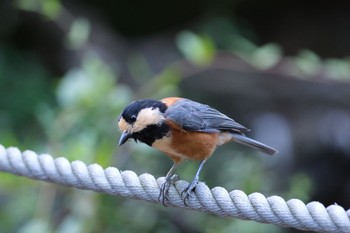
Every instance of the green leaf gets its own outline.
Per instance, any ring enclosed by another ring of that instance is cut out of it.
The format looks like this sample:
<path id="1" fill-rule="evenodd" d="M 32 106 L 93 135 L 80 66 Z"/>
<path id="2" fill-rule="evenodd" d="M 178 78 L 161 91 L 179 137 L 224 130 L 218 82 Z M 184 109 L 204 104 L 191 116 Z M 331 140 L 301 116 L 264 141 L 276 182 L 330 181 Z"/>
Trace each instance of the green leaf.
<path id="1" fill-rule="evenodd" d="M 308 76 L 313 75 L 314 75 L 320 71 L 321 67 L 321 60 L 314 52 L 304 49 L 306 50 L 301 50 L 298 54 L 295 59 L 295 63 L 297 67 L 301 70 L 303 74 Z"/>
<path id="2" fill-rule="evenodd" d="M 68 46 L 72 49 L 77 49 L 84 45 L 88 39 L 88 38 L 90 34 L 90 25 L 89 21 L 84 18 L 79 18 L 75 20 L 74 20 L 70 28 L 70 30 L 67 36 L 68 44 Z"/>
<path id="3" fill-rule="evenodd" d="M 337 80 L 349 80 L 350 76 L 350 62 L 347 60 L 338 59 L 334 58 L 330 58 L 330 59 L 325 60 L 325 65 L 324 63 L 326 73 L 328 77 Z"/>
<path id="4" fill-rule="evenodd" d="M 183 31 L 177 36 L 176 41 L 178 47 L 182 53 L 188 60 L 197 65 L 207 65 L 213 60 L 215 53 L 215 47 L 213 41 L 207 36 L 200 36 L 192 32 L 188 31 Z"/>
<path id="5" fill-rule="evenodd" d="M 263 69 L 267 69 L 277 64 L 281 58 L 282 56 L 282 51 L 280 46 L 276 44 L 272 43 L 270 43 L 260 47 L 252 53 L 251 60 L 252 64 L 258 68 Z"/>

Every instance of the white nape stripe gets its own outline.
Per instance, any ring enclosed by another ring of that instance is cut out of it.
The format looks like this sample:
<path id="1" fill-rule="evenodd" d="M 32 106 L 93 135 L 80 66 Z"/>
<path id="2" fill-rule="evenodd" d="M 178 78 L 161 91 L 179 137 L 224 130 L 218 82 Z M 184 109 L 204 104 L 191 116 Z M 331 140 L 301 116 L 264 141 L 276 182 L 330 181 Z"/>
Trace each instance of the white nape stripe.
<path id="1" fill-rule="evenodd" d="M 134 124 L 131 130 L 133 132 L 138 132 L 144 129 L 149 125 L 159 124 L 165 120 L 164 115 L 160 112 L 159 108 L 154 108 L 154 109 L 151 107 L 143 109 L 138 113 L 138 115 Z"/>

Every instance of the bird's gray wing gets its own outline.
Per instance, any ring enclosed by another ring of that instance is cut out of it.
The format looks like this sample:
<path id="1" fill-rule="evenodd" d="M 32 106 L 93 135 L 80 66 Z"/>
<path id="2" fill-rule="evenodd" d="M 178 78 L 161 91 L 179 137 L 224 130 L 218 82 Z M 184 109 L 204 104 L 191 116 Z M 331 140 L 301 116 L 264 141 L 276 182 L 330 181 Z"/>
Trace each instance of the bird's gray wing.
<path id="1" fill-rule="evenodd" d="M 176 103 L 166 110 L 165 115 L 167 119 L 171 120 L 181 126 L 184 130 L 206 132 L 211 133 L 223 131 L 228 131 L 233 132 L 240 133 L 250 130 L 235 121 L 224 114 L 214 109 L 207 105 L 202 104 L 187 99 L 183 99 L 176 102 Z"/>

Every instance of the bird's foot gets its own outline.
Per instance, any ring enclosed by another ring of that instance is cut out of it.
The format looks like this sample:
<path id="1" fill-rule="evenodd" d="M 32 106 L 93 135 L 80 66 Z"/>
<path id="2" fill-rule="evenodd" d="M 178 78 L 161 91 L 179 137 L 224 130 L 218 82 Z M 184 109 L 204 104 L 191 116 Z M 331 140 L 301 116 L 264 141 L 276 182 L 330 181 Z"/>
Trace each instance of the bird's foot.
<path id="1" fill-rule="evenodd" d="M 166 204 L 166 201 L 168 201 L 168 193 L 171 185 L 172 185 L 177 181 L 179 180 L 179 177 L 175 174 L 170 177 L 171 178 L 166 178 L 165 182 L 161 185 L 160 190 L 159 197 L 158 195 L 158 200 L 160 203 L 161 201 L 164 206 L 168 206 Z"/>
<path id="2" fill-rule="evenodd" d="M 194 191 L 196 187 L 196 186 L 198 183 L 198 177 L 195 177 L 192 182 L 188 185 L 188 187 L 184 189 L 181 193 L 181 196 L 183 199 L 185 206 L 187 206 L 186 200 L 191 197 L 193 196 L 191 195 Z"/>

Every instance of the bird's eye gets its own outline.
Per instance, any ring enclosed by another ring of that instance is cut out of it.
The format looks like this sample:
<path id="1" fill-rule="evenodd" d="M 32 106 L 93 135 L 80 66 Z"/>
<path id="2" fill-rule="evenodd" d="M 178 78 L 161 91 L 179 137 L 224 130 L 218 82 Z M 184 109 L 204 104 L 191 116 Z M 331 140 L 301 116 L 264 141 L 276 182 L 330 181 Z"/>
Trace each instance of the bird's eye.
<path id="1" fill-rule="evenodd" d="M 136 121 L 136 117 L 137 119 L 136 115 L 133 115 L 130 117 L 132 121 Z"/>

